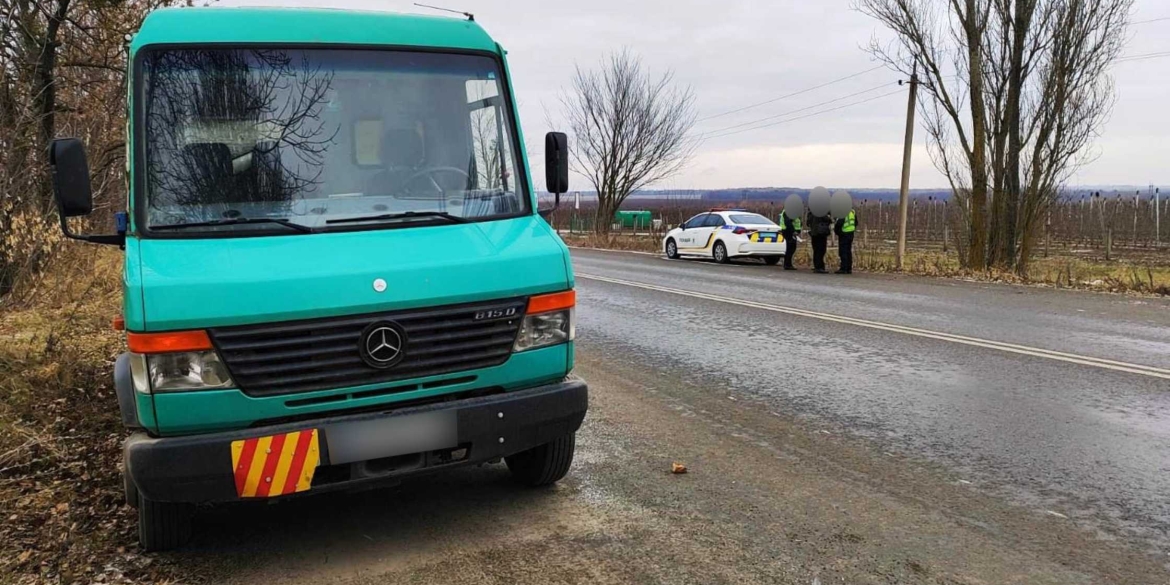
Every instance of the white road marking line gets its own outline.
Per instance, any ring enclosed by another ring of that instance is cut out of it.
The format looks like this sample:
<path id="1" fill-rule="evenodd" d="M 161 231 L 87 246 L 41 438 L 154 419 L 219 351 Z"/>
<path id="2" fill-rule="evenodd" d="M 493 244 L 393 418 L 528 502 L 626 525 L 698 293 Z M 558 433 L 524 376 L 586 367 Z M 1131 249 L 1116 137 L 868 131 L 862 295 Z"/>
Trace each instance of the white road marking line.
<path id="1" fill-rule="evenodd" d="M 1170 370 L 1155 367 L 1044 349 L 997 341 L 879 322 L 751 301 L 718 295 L 587 274 L 577 273 L 575 277 L 678 295 L 799 316 L 893 332 L 1025 355 L 1170 380 Z"/>

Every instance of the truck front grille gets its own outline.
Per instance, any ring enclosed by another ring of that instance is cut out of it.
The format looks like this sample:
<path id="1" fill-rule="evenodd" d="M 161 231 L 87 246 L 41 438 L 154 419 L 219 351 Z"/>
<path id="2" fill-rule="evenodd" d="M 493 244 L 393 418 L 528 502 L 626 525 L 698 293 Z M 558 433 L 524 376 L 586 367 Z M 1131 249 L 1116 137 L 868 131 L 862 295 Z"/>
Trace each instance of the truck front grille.
<path id="1" fill-rule="evenodd" d="M 505 300 L 361 315 L 210 329 L 210 335 L 236 383 L 248 395 L 264 396 L 340 388 L 451 373 L 499 365 L 509 358 L 526 306 L 526 299 L 514 298 Z M 361 356 L 362 333 L 370 324 L 387 321 L 396 324 L 407 334 L 402 361 L 387 369 L 372 368 Z"/>

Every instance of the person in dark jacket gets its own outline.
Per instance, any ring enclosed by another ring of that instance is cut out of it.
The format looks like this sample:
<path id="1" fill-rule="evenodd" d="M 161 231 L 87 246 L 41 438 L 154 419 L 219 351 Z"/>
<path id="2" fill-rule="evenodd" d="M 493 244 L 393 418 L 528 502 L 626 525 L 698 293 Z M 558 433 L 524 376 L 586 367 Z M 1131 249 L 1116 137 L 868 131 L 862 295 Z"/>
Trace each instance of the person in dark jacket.
<path id="1" fill-rule="evenodd" d="M 786 211 L 782 211 L 779 217 L 779 224 L 781 228 L 781 233 L 786 244 L 786 252 L 784 258 L 783 270 L 797 270 L 793 265 L 793 260 L 797 250 L 798 243 L 797 238 L 802 231 L 801 220 L 799 217 L 789 217 Z"/>
<path id="2" fill-rule="evenodd" d="M 813 255 L 814 272 L 819 273 L 827 273 L 824 260 L 827 249 L 828 237 L 832 233 L 833 221 L 830 215 L 816 216 L 810 211 L 806 220 L 807 227 L 811 240 Z"/>
<path id="3" fill-rule="evenodd" d="M 850 210 L 843 218 L 837 219 L 834 226 L 834 232 L 838 237 L 840 264 L 840 268 L 835 272 L 839 274 L 851 274 L 853 259 L 852 251 L 854 235 L 857 224 L 856 214 L 854 210 Z"/>

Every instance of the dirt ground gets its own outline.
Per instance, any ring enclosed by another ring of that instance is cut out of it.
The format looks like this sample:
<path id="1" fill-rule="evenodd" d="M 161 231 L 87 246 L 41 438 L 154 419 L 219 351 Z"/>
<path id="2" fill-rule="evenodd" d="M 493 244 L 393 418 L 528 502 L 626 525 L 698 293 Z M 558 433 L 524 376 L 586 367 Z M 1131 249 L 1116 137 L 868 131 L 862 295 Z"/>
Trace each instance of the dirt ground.
<path id="1" fill-rule="evenodd" d="M 502 465 L 490 465 L 356 495 L 332 495 L 275 505 L 217 509 L 203 513 L 197 526 L 199 534 L 191 549 L 158 557 L 196 582 L 369 584 L 392 583 L 906 583 L 986 584 L 1166 583 L 1170 574 L 1155 558 L 1083 532 L 1061 518 L 1008 506 L 924 465 L 874 451 L 860 443 L 729 397 L 720 388 L 696 387 L 672 373 L 614 367 L 621 360 L 586 346 L 579 350 L 579 373 L 591 383 L 591 411 L 580 435 L 576 465 L 569 478 L 549 491 L 514 488 Z M 685 463 L 688 474 L 671 474 L 673 462 Z"/>
<path id="2" fill-rule="evenodd" d="M 0 583 L 258 583 L 331 584 L 418 583 L 760 583 L 1133 584 L 1170 583 L 1168 559 L 1086 531 L 1068 519 L 1006 504 L 938 468 L 878 450 L 872 444 L 778 413 L 715 384 L 695 382 L 688 372 L 656 369 L 588 339 L 579 340 L 577 372 L 590 383 L 591 403 L 571 475 L 553 489 L 531 490 L 515 487 L 503 465 L 490 465 L 409 481 L 388 489 L 201 510 L 191 547 L 168 555 L 137 553 L 131 509 L 121 505 L 116 465 L 120 435 L 109 382 L 108 359 L 119 345 L 107 319 L 116 304 L 116 288 L 102 289 L 99 303 L 61 302 L 57 310 L 9 313 L 3 323 L 4 402 L 0 405 L 0 519 Z M 74 326 L 45 355 L 20 349 L 44 345 L 22 337 L 30 331 L 57 332 L 67 319 Z M 688 474 L 669 473 L 673 462 L 686 464 Z M 69 298 L 81 299 L 96 292 L 88 287 Z"/>

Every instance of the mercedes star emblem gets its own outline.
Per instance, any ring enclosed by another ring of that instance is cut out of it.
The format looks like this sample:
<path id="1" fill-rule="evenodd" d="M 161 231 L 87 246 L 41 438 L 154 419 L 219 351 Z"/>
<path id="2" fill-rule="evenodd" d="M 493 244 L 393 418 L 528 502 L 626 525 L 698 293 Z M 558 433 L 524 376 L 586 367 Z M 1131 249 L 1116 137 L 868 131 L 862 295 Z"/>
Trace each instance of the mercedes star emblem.
<path id="1" fill-rule="evenodd" d="M 360 350 L 361 356 L 368 365 L 377 368 L 388 368 L 398 363 L 405 355 L 406 336 L 401 327 L 394 323 L 388 322 L 379 322 L 370 325 L 363 331 Z"/>

